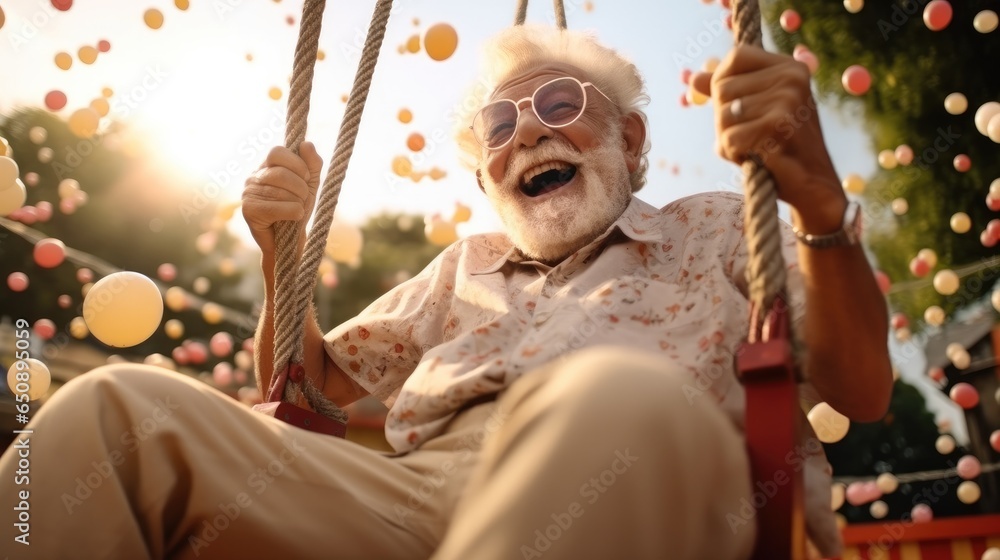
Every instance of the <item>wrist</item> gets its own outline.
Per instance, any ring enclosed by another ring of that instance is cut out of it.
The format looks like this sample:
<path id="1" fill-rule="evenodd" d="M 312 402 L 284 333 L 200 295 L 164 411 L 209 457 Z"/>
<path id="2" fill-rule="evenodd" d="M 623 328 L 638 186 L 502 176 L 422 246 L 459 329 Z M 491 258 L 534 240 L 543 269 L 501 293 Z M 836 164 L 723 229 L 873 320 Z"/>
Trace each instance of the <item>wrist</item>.
<path id="1" fill-rule="evenodd" d="M 845 215 L 849 201 L 842 191 L 834 195 L 823 197 L 814 197 L 809 204 L 801 208 L 793 207 L 791 213 L 793 226 L 798 230 L 804 233 L 814 235 L 826 235 L 834 233 L 842 229 Z"/>

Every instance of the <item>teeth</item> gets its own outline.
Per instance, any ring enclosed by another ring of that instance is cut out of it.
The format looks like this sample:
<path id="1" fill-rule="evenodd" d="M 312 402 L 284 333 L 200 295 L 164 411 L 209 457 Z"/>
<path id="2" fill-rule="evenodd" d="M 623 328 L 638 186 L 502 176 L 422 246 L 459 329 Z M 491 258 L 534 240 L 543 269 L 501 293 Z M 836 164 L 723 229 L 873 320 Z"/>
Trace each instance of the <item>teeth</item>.
<path id="1" fill-rule="evenodd" d="M 570 169 L 572 167 L 570 164 L 563 162 L 547 162 L 534 167 L 524 173 L 522 179 L 522 184 L 529 185 L 534 178 L 543 173 L 554 169 L 562 171 Z"/>

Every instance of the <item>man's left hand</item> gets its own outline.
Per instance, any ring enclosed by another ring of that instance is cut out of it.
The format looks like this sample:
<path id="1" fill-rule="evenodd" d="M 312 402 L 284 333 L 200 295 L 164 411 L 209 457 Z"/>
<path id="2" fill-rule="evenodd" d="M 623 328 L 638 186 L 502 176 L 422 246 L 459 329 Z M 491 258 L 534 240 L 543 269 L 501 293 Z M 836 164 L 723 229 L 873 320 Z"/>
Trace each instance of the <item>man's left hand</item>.
<path id="1" fill-rule="evenodd" d="M 827 233 L 840 227 L 846 199 L 825 145 L 815 103 L 810 88 L 810 74 L 806 65 L 786 55 L 770 53 L 758 47 L 743 46 L 732 49 L 712 73 L 700 72 L 692 76 L 691 86 L 700 93 L 711 97 L 714 104 L 718 151 L 722 157 L 740 165 L 752 153 L 756 154 L 770 171 L 777 185 L 779 197 L 794 207 L 809 231 L 815 233 Z"/>

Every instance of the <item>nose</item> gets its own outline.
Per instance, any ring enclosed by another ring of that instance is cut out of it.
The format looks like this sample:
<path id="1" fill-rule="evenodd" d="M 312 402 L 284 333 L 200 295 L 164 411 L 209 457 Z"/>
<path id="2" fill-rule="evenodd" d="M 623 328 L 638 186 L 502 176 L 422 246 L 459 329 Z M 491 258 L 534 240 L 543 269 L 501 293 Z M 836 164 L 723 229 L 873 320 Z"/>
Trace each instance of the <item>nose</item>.
<path id="1" fill-rule="evenodd" d="M 533 147 L 544 139 L 553 137 L 553 131 L 539 120 L 532 108 L 529 100 L 525 100 L 519 107 L 518 121 L 515 130 L 515 135 L 511 143 L 516 147 L 522 146 L 529 147 Z"/>

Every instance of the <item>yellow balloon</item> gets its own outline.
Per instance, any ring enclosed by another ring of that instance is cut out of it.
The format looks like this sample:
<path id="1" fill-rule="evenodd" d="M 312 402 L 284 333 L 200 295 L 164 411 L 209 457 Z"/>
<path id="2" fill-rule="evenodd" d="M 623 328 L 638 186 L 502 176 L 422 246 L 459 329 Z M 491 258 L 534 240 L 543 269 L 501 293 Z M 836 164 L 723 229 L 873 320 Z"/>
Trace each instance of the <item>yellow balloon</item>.
<path id="1" fill-rule="evenodd" d="M 831 509 L 835 511 L 841 508 L 845 500 L 846 487 L 843 483 L 836 483 L 831 485 Z"/>
<path id="2" fill-rule="evenodd" d="M 178 9 L 182 11 L 186 11 L 189 7 L 189 0 L 175 0 L 175 5 Z"/>
<path id="3" fill-rule="evenodd" d="M 878 154 L 878 162 L 881 167 L 888 170 L 894 169 L 898 164 L 894 150 L 887 149 L 882 151 Z"/>
<path id="4" fill-rule="evenodd" d="M 973 481 L 964 481 L 957 487 L 957 496 L 961 502 L 968 504 L 972 504 L 978 501 L 981 496 L 981 490 L 978 484 Z"/>
<path id="5" fill-rule="evenodd" d="M 953 214 L 950 220 L 950 226 L 955 233 L 962 234 L 968 232 L 971 228 L 971 220 L 968 214 L 962 212 L 958 212 Z"/>
<path id="6" fill-rule="evenodd" d="M 965 95 L 959 92 L 955 92 L 946 96 L 944 103 L 945 108 L 948 113 L 954 115 L 959 115 L 964 113 L 968 108 L 968 101 Z"/>
<path id="7" fill-rule="evenodd" d="M 335 218 L 332 222 L 326 244 L 325 253 L 332 261 L 343 263 L 353 268 L 359 266 L 361 261 L 361 253 L 363 245 L 363 234 L 360 228 Z"/>
<path id="8" fill-rule="evenodd" d="M 843 178 L 842 185 L 844 190 L 852 194 L 860 194 L 864 191 L 866 184 L 864 180 L 860 175 L 852 173 Z"/>
<path id="9" fill-rule="evenodd" d="M 100 118 L 108 115 L 110 107 L 108 101 L 102 97 L 93 99 L 90 104 L 90 108 L 94 110 Z"/>
<path id="10" fill-rule="evenodd" d="M 25 360 L 14 362 L 7 373 L 7 380 L 8 386 L 14 395 L 27 394 L 29 400 L 36 400 L 46 394 L 51 384 L 51 375 L 47 366 L 42 362 L 32 357 Z"/>
<path id="11" fill-rule="evenodd" d="M 838 412 L 825 402 L 821 402 L 813 407 L 809 412 L 807 416 L 809 421 L 819 440 L 824 443 L 835 443 L 841 440 L 848 432 L 850 425 L 850 420 L 845 416 Z"/>
<path id="12" fill-rule="evenodd" d="M 906 214 L 908 210 L 908 201 L 903 198 L 897 198 L 892 200 L 890 204 L 892 212 L 897 216 Z"/>
<path id="13" fill-rule="evenodd" d="M 437 23 L 426 30 L 424 37 L 424 48 L 427 53 L 433 60 L 442 61 L 451 57 L 454 53 L 458 44 L 458 36 L 456 31 L 451 25 L 444 23 Z"/>
<path id="14" fill-rule="evenodd" d="M 150 337 L 159 326 L 163 313 L 163 299 L 155 283 L 144 275 L 129 270 L 112 274 L 101 279 L 88 291 L 83 306 L 83 316 L 92 334 L 106 345 L 117 347 L 130 347 L 141 343 Z"/>
<path id="15" fill-rule="evenodd" d="M 221 323 L 224 317 L 224 312 L 221 306 L 217 304 L 209 302 L 204 305 L 202 312 L 203 319 L 210 324 L 216 324 Z"/>
<path id="16" fill-rule="evenodd" d="M 400 122 L 406 124 L 412 121 L 413 116 L 411 111 L 404 108 L 399 111 L 397 117 Z"/>
<path id="17" fill-rule="evenodd" d="M 144 358 L 143 363 L 149 365 L 160 367 L 176 371 L 177 367 L 175 362 L 171 359 L 159 353 L 155 353 L 149 355 Z"/>
<path id="18" fill-rule="evenodd" d="M 164 323 L 164 330 L 168 337 L 172 339 L 180 339 L 184 333 L 184 325 L 179 319 L 171 319 Z"/>
<path id="19" fill-rule="evenodd" d="M 77 110 L 70 115 L 68 123 L 70 129 L 73 134 L 81 138 L 92 138 L 98 129 L 99 121 L 99 116 L 97 112 L 88 107 Z"/>
<path id="20" fill-rule="evenodd" d="M 159 29 L 163 24 L 164 19 L 162 12 L 156 9 L 149 9 L 144 13 L 143 17 L 145 24 L 150 28 L 154 30 Z"/>
<path id="21" fill-rule="evenodd" d="M 277 87 L 271 87 L 268 93 L 269 97 L 273 100 L 278 100 L 282 98 L 283 93 L 281 89 Z"/>
<path id="22" fill-rule="evenodd" d="M 471 209 L 467 206 L 460 203 L 456 203 L 455 210 L 451 220 L 454 224 L 468 222 L 471 218 Z"/>
<path id="23" fill-rule="evenodd" d="M 167 307 L 174 312 L 179 312 L 186 309 L 188 300 L 186 291 L 182 288 L 175 286 L 168 288 L 165 294 L 165 302 Z"/>
<path id="24" fill-rule="evenodd" d="M 454 224 L 440 219 L 436 219 L 425 225 L 425 234 L 427 238 L 432 244 L 440 246 L 447 246 L 458 240 L 458 236 Z"/>
<path id="25" fill-rule="evenodd" d="M 883 494 L 890 494 L 896 491 L 898 487 L 898 480 L 892 473 L 881 473 L 876 479 L 876 485 Z"/>
<path id="26" fill-rule="evenodd" d="M 688 100 L 691 104 L 700 106 L 706 104 L 710 98 L 696 90 L 692 86 L 686 93 Z"/>
<path id="27" fill-rule="evenodd" d="M 70 333 L 73 337 L 81 340 L 85 338 L 89 335 L 89 330 L 83 317 L 78 316 L 73 318 L 70 322 L 69 327 Z"/>
<path id="28" fill-rule="evenodd" d="M 420 38 L 418 35 L 414 35 L 409 37 L 406 43 L 405 47 L 406 51 L 411 53 L 415 53 L 419 52 L 420 48 Z"/>
<path id="29" fill-rule="evenodd" d="M 935 274 L 933 281 L 934 290 L 943 295 L 951 295 L 958 291 L 960 284 L 960 280 L 957 274 L 953 271 L 949 269 L 944 269 Z"/>
<path id="30" fill-rule="evenodd" d="M 15 160 L 6 156 L 0 156 L 0 191 L 8 189 L 14 186 L 15 182 L 18 178 L 20 173 L 19 166 Z"/>
<path id="31" fill-rule="evenodd" d="M 98 55 L 98 50 L 91 46 L 82 46 L 78 51 L 78 58 L 85 64 L 89 65 L 95 62 Z"/>
<path id="32" fill-rule="evenodd" d="M 55 57 L 55 63 L 57 67 L 63 70 L 68 70 L 72 66 L 73 60 L 72 56 L 65 52 L 58 52 Z"/>

